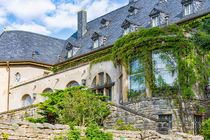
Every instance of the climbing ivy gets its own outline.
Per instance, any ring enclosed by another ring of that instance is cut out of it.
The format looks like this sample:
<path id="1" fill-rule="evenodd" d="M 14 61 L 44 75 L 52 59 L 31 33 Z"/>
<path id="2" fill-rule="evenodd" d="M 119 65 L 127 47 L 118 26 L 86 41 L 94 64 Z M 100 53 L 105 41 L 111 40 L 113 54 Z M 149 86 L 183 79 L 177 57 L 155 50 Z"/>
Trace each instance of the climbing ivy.
<path id="1" fill-rule="evenodd" d="M 108 49 L 101 51 L 90 55 L 85 57 L 86 58 L 77 59 L 64 64 L 52 67 L 49 69 L 53 72 L 56 72 L 60 70 L 62 70 L 66 68 L 75 66 L 83 63 L 90 62 L 96 59 L 104 56 L 110 53 L 111 53 L 111 49 Z"/>

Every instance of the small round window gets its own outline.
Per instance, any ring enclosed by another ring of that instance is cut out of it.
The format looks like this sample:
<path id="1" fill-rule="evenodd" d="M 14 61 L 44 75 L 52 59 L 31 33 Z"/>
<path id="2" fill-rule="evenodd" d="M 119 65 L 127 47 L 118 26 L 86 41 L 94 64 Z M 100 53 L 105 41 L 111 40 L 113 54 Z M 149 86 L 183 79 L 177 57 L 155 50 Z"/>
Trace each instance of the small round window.
<path id="1" fill-rule="evenodd" d="M 19 72 L 15 74 L 16 82 L 19 82 L 21 80 L 21 76 Z"/>

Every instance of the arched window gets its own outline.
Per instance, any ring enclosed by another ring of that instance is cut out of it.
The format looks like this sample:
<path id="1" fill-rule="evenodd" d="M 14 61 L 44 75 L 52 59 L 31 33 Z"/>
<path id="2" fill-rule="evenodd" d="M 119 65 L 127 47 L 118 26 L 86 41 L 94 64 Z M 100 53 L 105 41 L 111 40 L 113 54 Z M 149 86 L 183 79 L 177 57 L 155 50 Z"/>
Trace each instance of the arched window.
<path id="1" fill-rule="evenodd" d="M 21 76 L 19 72 L 18 72 L 15 74 L 16 82 L 19 82 L 21 78 Z"/>
<path id="2" fill-rule="evenodd" d="M 91 85 L 92 86 L 92 90 L 95 91 L 97 92 L 95 93 L 100 93 L 106 96 L 109 96 L 109 100 L 112 101 L 112 88 L 114 84 L 112 81 L 110 76 L 106 73 L 102 72 L 102 73 L 97 74 L 94 78 Z"/>
<path id="3" fill-rule="evenodd" d="M 54 91 L 50 88 L 48 88 L 44 90 L 43 93 L 52 93 Z"/>
<path id="4" fill-rule="evenodd" d="M 46 88 L 43 92 L 44 93 L 52 93 L 54 91 L 50 88 Z M 48 99 L 50 97 L 44 96 L 44 101 Z"/>
<path id="5" fill-rule="evenodd" d="M 32 105 L 32 100 L 30 95 L 24 95 L 22 99 L 23 103 L 23 107 L 29 106 Z"/>
<path id="6" fill-rule="evenodd" d="M 79 86 L 79 83 L 75 81 L 71 81 L 68 85 L 67 83 L 67 87 L 72 87 Z"/>

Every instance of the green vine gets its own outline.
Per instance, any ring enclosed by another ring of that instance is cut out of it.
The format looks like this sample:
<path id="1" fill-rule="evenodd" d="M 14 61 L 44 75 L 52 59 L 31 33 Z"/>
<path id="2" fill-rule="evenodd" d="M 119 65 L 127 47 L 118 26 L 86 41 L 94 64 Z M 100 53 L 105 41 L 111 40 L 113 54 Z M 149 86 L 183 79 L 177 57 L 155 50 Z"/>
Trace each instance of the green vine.
<path id="1" fill-rule="evenodd" d="M 111 49 L 107 49 L 102 51 L 101 51 L 94 54 L 92 54 L 84 58 L 83 58 L 76 60 L 71 61 L 65 64 L 53 67 L 52 67 L 49 69 L 53 72 L 56 72 L 63 69 L 70 67 L 76 66 L 76 65 L 92 61 L 97 58 L 103 57 L 104 56 L 110 53 L 111 53 Z"/>

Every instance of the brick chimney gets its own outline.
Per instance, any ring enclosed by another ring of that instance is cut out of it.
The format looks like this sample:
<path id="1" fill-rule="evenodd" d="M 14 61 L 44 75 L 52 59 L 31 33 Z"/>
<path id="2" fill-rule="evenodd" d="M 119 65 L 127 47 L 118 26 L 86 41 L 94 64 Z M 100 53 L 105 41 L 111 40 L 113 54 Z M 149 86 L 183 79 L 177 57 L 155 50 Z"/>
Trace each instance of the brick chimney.
<path id="1" fill-rule="evenodd" d="M 86 27 L 87 23 L 87 12 L 83 10 L 82 10 L 78 12 L 78 30 L 77 37 L 79 38 L 83 37 L 83 36 L 86 32 L 87 31 Z"/>

